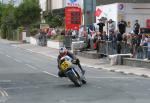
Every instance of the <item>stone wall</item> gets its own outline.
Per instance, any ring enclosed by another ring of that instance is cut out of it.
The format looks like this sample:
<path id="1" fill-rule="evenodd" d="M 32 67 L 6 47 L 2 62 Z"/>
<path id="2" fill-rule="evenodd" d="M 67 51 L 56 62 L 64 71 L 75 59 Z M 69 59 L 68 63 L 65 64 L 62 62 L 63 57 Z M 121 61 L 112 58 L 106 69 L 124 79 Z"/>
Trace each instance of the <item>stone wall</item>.
<path id="1" fill-rule="evenodd" d="M 144 60 L 132 58 L 124 58 L 123 61 L 123 65 L 131 66 L 136 67 L 149 68 L 150 70 L 150 60 Z"/>

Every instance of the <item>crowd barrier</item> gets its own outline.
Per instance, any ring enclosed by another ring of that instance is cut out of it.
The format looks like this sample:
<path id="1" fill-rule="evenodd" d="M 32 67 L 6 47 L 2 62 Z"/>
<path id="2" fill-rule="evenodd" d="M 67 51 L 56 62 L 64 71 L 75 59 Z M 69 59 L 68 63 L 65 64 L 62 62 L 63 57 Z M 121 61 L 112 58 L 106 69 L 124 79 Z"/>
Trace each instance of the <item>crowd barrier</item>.
<path id="1" fill-rule="evenodd" d="M 142 59 L 144 59 L 148 57 L 148 47 L 146 46 L 140 46 L 129 44 L 125 42 L 121 42 L 119 41 L 115 42 L 100 40 L 97 44 L 98 46 L 97 53 L 106 55 L 121 54 L 126 54 L 131 53 L 133 56 L 133 58 Z"/>

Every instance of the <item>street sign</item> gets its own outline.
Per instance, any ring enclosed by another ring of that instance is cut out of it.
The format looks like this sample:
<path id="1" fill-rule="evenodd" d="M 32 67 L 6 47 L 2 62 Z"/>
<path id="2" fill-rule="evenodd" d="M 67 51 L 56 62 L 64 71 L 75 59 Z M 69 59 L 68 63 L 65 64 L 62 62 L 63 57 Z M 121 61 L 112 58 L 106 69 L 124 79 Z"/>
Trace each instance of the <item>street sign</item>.
<path id="1" fill-rule="evenodd" d="M 81 12 L 81 8 L 77 7 L 66 7 L 65 10 L 65 22 L 66 30 L 79 30 L 79 28 L 81 24 L 81 19 L 82 15 Z"/>
<path id="2" fill-rule="evenodd" d="M 66 0 L 66 6 L 67 6 L 71 7 L 69 6 L 78 7 L 80 6 L 80 0 Z"/>

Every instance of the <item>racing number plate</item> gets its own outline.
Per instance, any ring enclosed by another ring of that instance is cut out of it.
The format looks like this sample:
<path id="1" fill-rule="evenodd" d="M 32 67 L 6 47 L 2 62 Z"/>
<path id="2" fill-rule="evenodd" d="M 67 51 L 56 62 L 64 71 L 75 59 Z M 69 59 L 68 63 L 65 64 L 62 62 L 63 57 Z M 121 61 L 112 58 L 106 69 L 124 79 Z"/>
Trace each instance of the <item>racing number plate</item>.
<path id="1" fill-rule="evenodd" d="M 70 63 L 66 61 L 64 61 L 61 65 L 61 67 L 63 71 L 66 70 L 70 67 Z"/>

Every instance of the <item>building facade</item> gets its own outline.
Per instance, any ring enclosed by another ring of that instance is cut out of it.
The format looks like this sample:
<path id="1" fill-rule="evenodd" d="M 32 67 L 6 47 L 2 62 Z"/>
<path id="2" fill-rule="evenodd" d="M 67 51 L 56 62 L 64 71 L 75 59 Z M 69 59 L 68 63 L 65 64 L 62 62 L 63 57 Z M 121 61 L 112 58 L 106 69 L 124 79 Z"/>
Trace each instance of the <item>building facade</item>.
<path id="1" fill-rule="evenodd" d="M 83 20 L 83 24 L 90 24 L 95 21 L 94 12 L 96 8 L 96 0 L 79 0 L 79 4 L 82 9 L 83 17 L 82 22 Z M 64 16 L 64 7 L 65 9 L 67 2 L 70 0 L 46 0 L 45 3 L 46 3 L 46 7 L 44 8 L 47 8 L 43 10 L 45 11 L 49 11 L 54 13 L 55 14 L 59 14 L 63 16 Z M 42 1 L 44 0 L 40 0 Z M 44 5 L 43 3 L 42 5 Z"/>
<path id="2" fill-rule="evenodd" d="M 104 5 L 114 3 L 150 3 L 150 0 L 96 0 L 96 4 L 97 6 L 102 5 Z"/>
<path id="3" fill-rule="evenodd" d="M 20 4 L 24 1 L 22 0 L 1 0 L 2 3 L 5 4 L 11 3 L 15 5 L 15 6 L 19 6 L 19 4 Z"/>

